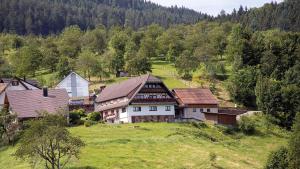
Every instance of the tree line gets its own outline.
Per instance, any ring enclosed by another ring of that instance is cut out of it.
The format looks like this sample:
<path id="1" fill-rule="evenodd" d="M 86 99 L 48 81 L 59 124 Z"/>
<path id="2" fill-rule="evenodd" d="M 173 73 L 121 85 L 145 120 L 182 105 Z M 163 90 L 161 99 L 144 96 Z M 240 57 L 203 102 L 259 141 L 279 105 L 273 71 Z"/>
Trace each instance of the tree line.
<path id="1" fill-rule="evenodd" d="M 234 9 L 232 13 L 227 14 L 223 10 L 215 20 L 220 22 L 229 21 L 242 24 L 244 26 L 249 27 L 254 30 L 266 30 L 270 29 L 277 28 L 282 30 L 300 32 L 300 0 L 285 0 L 281 3 L 274 2 L 266 3 L 263 7 L 257 8 L 253 8 L 249 9 L 246 7 L 240 6 L 239 10 Z"/>
<path id="2" fill-rule="evenodd" d="M 78 25 L 82 30 L 93 29 L 99 25 L 103 25 L 108 28 L 115 26 L 130 27 L 136 29 L 155 23 L 165 27 L 167 27 L 173 24 L 180 24 L 184 23 L 189 24 L 195 23 L 202 19 L 209 18 L 209 16 L 183 7 L 178 7 L 176 6 L 168 8 L 143 0 L 63 0 L 65 1 L 57 0 L 25 0 L 0 0 L 0 32 L 22 34 L 20 35 L 28 34 L 45 35 L 59 33 L 65 28 L 72 25 Z"/>

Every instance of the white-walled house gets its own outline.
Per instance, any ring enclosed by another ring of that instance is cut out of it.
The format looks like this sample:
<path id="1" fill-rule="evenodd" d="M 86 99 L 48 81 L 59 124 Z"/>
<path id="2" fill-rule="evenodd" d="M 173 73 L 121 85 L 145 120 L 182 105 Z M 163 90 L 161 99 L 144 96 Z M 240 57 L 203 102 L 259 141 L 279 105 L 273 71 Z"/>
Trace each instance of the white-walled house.
<path id="1" fill-rule="evenodd" d="M 104 120 L 111 123 L 126 123 L 149 122 L 169 122 L 174 121 L 175 117 L 175 109 L 176 101 L 172 94 L 163 83 L 161 80 L 149 74 L 133 78 L 130 79 L 117 84 L 114 84 L 103 89 L 103 90 L 97 98 L 95 102 L 95 111 L 101 112 Z"/>
<path id="2" fill-rule="evenodd" d="M 6 92 L 8 91 L 12 91 L 19 90 L 17 91 L 24 90 L 32 90 L 39 89 L 39 88 L 36 81 L 30 80 L 25 80 L 15 77 L 13 78 L 0 78 L 0 110 L 1 110 L 4 104 Z"/>
<path id="3" fill-rule="evenodd" d="M 88 97 L 89 95 L 89 81 L 85 79 L 75 72 L 72 72 L 62 80 L 56 87 L 56 89 L 66 89 L 70 98 L 74 97 L 72 98 L 77 97 Z"/>

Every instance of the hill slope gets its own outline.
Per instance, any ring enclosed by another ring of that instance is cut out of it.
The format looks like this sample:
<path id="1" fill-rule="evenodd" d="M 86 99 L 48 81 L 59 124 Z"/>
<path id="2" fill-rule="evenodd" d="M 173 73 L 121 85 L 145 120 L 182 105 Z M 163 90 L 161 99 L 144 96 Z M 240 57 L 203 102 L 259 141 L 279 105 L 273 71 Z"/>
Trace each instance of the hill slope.
<path id="1" fill-rule="evenodd" d="M 257 169 L 263 167 L 270 152 L 278 147 L 286 144 L 288 134 L 272 128 L 268 133 L 264 127 L 259 127 L 259 133 L 253 136 L 246 136 L 240 133 L 232 134 L 225 134 L 223 127 L 216 127 L 212 125 L 204 126 L 198 126 L 187 124 L 147 123 L 142 124 L 108 125 L 99 124 L 88 128 L 83 126 L 70 128 L 71 133 L 81 138 L 86 144 L 80 155 L 80 160 L 73 159 L 66 168 L 90 168 L 94 169 L 101 168 L 116 168 L 120 169 L 151 168 L 168 168 L 172 169 L 193 168 L 206 168 Z M 9 148 L 0 150 L 0 166 L 5 166 L 6 168 L 23 169 L 30 168 L 29 163 L 20 160 L 16 160 L 11 154 L 15 151 L 16 147 L 7 147 Z M 210 154 L 215 153 L 217 157 L 215 165 L 211 167 Z"/>
<path id="2" fill-rule="evenodd" d="M 189 9 L 175 7 L 169 8 L 163 7 L 153 3 L 142 0 L 62 0 L 25 0 L 0 0 L 0 32 L 12 32 L 20 34 L 41 34 L 45 35 L 59 32 L 64 28 L 70 25 L 79 25 L 81 29 L 93 28 L 100 24 L 107 26 L 105 27 L 117 26 L 126 26 L 134 28 L 138 28 L 155 23 L 165 27 L 173 24 L 188 23 L 186 24 L 194 23 L 209 16 Z"/>

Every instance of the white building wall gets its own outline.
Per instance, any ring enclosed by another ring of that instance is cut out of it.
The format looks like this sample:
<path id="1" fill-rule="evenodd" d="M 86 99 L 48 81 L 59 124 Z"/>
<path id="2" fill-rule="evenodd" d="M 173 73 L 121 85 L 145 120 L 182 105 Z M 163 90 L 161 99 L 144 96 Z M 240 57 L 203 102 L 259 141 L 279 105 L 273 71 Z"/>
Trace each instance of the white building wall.
<path id="1" fill-rule="evenodd" d="M 127 110 L 128 110 L 127 106 L 125 109 L 126 109 L 126 112 L 122 112 L 122 109 L 119 110 L 119 121 L 125 123 L 129 123 L 129 115 Z"/>
<path id="2" fill-rule="evenodd" d="M 175 109 L 174 105 L 131 105 L 127 107 L 127 108 L 128 123 L 131 123 L 132 118 L 130 117 L 135 116 L 151 116 L 168 115 L 175 116 Z M 157 106 L 157 111 L 150 111 L 150 106 Z M 141 111 L 139 112 L 132 111 L 134 110 L 134 107 L 141 107 Z M 170 111 L 166 111 L 166 106 L 170 106 L 171 108 L 171 110 Z"/>
<path id="3" fill-rule="evenodd" d="M 73 95 L 72 91 L 71 78 L 71 73 L 63 80 L 57 85 L 56 89 L 66 89 L 69 95 L 69 97 L 85 97 L 89 96 L 89 82 L 81 77 L 75 73 L 76 75 L 76 86 L 77 96 Z"/>
<path id="4" fill-rule="evenodd" d="M 196 108 L 196 112 L 194 112 L 194 108 L 184 108 L 184 118 L 201 120 L 203 121 L 205 120 L 205 116 L 204 113 L 201 112 L 200 109 L 203 109 L 203 112 L 207 112 L 207 109 L 210 109 L 210 112 L 213 113 L 218 113 L 218 108 Z"/>

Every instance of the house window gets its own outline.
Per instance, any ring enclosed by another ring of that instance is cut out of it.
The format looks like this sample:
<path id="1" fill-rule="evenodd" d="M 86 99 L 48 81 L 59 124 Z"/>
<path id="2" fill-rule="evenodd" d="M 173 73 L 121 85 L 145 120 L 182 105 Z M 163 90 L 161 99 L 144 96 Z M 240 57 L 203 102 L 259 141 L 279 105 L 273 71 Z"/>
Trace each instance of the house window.
<path id="1" fill-rule="evenodd" d="M 197 112 L 197 108 L 193 108 L 193 112 Z"/>
<path id="2" fill-rule="evenodd" d="M 157 99 L 157 95 L 149 95 L 149 98 L 152 99 Z"/>
<path id="3" fill-rule="evenodd" d="M 200 112 L 203 112 L 203 108 L 202 109 L 201 107 Z"/>
<path id="4" fill-rule="evenodd" d="M 135 112 L 140 112 L 141 111 L 141 107 L 134 107 L 133 110 Z"/>
<path id="5" fill-rule="evenodd" d="M 19 81 L 12 81 L 12 86 L 18 86 L 19 85 Z"/>
<path id="6" fill-rule="evenodd" d="M 166 106 L 165 109 L 165 111 L 171 111 L 171 106 Z"/>
<path id="7" fill-rule="evenodd" d="M 157 111 L 157 106 L 150 106 L 150 109 L 148 110 L 153 111 Z"/>
<path id="8" fill-rule="evenodd" d="M 137 95 L 136 98 L 140 99 L 144 99 L 144 95 Z"/>
<path id="9" fill-rule="evenodd" d="M 207 109 L 207 112 L 210 112 L 210 109 Z"/>
<path id="10" fill-rule="evenodd" d="M 122 108 L 122 113 L 125 113 L 126 112 L 126 108 Z"/>

